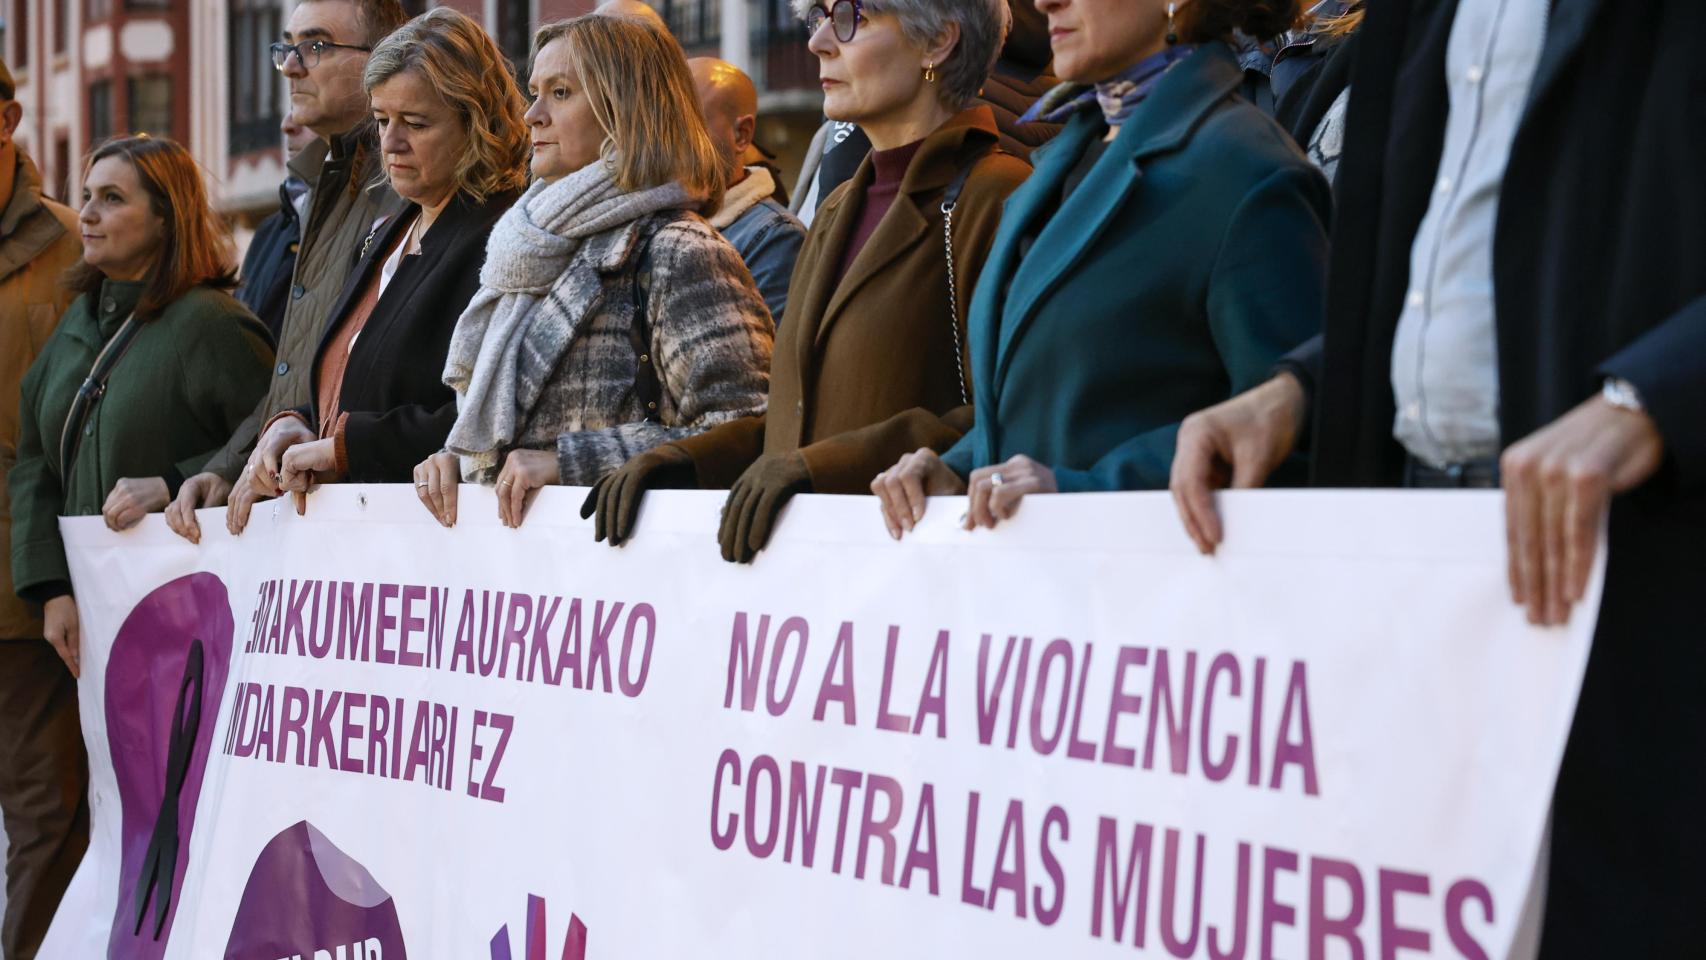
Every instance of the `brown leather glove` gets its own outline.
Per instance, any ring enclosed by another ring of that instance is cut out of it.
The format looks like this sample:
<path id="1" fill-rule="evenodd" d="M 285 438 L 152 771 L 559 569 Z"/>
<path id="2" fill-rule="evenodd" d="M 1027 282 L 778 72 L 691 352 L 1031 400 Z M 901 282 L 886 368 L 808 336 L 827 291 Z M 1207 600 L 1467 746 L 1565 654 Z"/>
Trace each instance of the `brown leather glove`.
<path id="1" fill-rule="evenodd" d="M 795 453 L 761 456 L 735 481 L 724 509 L 719 535 L 723 558 L 731 562 L 749 563 L 768 542 L 776 517 L 790 498 L 797 493 L 809 492 L 812 487 L 810 474 L 803 456 Z"/>
<path id="2" fill-rule="evenodd" d="M 647 489 L 692 488 L 696 483 L 696 473 L 691 456 L 685 451 L 671 444 L 665 444 L 634 456 L 621 467 L 599 479 L 593 486 L 579 512 L 583 519 L 596 515 L 595 540 L 606 541 L 612 546 L 619 546 L 628 539 L 634 529 L 642 498 Z"/>

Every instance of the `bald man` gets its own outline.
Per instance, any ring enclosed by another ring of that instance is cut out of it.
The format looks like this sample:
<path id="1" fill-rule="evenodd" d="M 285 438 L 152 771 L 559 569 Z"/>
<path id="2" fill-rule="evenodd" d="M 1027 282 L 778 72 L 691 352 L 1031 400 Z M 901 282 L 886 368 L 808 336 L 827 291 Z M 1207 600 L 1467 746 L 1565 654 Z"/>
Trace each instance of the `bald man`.
<path id="1" fill-rule="evenodd" d="M 722 207 L 711 220 L 743 257 L 775 321 L 780 323 L 785 309 L 789 282 L 806 233 L 804 225 L 772 197 L 776 186 L 772 172 L 763 166 L 744 166 L 756 127 L 757 95 L 753 82 L 746 74 L 727 62 L 711 58 L 696 58 L 689 61 L 710 135 L 723 162 L 728 186 Z"/>
<path id="2" fill-rule="evenodd" d="M 647 23 L 667 32 L 668 28 L 662 16 L 651 6 L 641 0 L 604 0 L 593 11 L 599 15 L 621 17 Z"/>

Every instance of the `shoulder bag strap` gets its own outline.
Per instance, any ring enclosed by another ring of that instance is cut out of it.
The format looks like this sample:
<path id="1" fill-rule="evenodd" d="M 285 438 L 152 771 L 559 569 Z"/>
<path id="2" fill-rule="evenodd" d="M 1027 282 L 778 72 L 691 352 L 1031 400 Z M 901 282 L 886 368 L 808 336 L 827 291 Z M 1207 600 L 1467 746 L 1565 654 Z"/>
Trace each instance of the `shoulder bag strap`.
<path id="1" fill-rule="evenodd" d="M 92 413 L 94 406 L 104 394 L 108 380 L 113 370 L 131 346 L 141 326 L 133 311 L 98 355 L 89 373 L 77 390 L 63 426 L 60 444 L 60 475 L 63 480 L 70 475 L 72 465 L 79 449 L 84 427 Z"/>
<path id="2" fill-rule="evenodd" d="M 940 208 L 944 218 L 944 242 L 949 298 L 951 311 L 949 320 L 954 343 L 956 370 L 962 405 L 970 403 L 962 345 L 960 306 L 957 291 L 953 237 L 953 214 L 961 194 L 975 166 L 986 154 L 977 157 L 961 169 L 945 191 Z"/>

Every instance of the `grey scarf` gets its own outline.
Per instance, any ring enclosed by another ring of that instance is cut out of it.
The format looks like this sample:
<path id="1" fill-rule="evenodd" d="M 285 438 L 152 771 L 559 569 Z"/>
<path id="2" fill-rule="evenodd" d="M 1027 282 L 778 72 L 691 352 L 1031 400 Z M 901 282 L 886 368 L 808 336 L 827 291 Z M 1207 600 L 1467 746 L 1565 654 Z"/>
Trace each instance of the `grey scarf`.
<path id="1" fill-rule="evenodd" d="M 529 337 L 543 327 L 558 330 L 569 321 L 551 290 L 563 279 L 585 239 L 625 225 L 658 211 L 691 207 L 697 202 L 679 182 L 630 193 L 622 191 L 603 162 L 596 162 L 554 183 L 535 182 L 498 222 L 490 234 L 479 290 L 458 320 L 449 348 L 442 380 L 458 393 L 458 416 L 444 447 L 461 458 L 464 479 L 489 484 L 495 480 L 501 457 L 518 434 L 568 341 L 560 336 Z M 537 356 L 530 338 L 550 344 L 553 356 Z"/>

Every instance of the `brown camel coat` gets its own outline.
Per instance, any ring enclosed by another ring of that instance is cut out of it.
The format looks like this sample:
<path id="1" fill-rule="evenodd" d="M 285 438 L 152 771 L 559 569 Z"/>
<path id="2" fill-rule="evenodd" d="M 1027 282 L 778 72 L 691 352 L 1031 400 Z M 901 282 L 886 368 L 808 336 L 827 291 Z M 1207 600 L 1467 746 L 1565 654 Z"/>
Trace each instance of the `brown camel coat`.
<path id="1" fill-rule="evenodd" d="M 767 413 L 731 422 L 675 444 L 692 455 L 700 487 L 727 489 L 759 455 L 801 451 L 818 493 L 867 493 L 871 479 L 906 453 L 925 445 L 940 450 L 954 443 L 971 423 L 971 407 L 962 403 L 960 370 L 966 370 L 965 315 L 998 226 L 1004 200 L 1030 173 L 1027 163 L 996 151 L 997 129 L 991 109 L 981 105 L 961 112 L 926 138 L 905 174 L 898 197 L 843 279 L 837 275 L 874 173 L 868 156 L 856 174 L 822 203 L 798 259 L 775 345 Z M 951 314 L 941 200 L 948 185 L 967 164 L 974 164 L 953 216 L 955 281 L 958 289 L 958 316 Z M 955 328 L 961 343 L 956 359 Z"/>
<path id="2" fill-rule="evenodd" d="M 20 383 L 54 330 L 75 293 L 61 282 L 67 270 L 80 260 L 82 249 L 76 213 L 42 195 L 41 176 L 27 156 L 17 149 L 13 192 L 0 209 L 0 541 L 8 545 L 0 554 L 0 639 L 36 639 L 42 637 L 42 625 L 36 611 L 12 592 L 10 561 L 10 506 L 7 494 L 7 478 L 16 461 L 20 432 Z"/>

